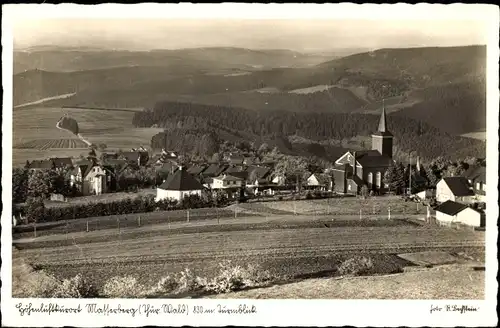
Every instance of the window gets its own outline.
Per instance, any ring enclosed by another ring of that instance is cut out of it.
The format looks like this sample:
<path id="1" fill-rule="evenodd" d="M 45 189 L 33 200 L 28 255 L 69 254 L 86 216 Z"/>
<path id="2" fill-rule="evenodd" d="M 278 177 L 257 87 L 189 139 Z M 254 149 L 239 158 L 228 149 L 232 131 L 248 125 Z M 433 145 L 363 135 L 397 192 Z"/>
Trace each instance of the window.
<path id="1" fill-rule="evenodd" d="M 351 188 L 351 185 L 349 183 L 348 185 L 348 189 L 350 192 Z"/>
<path id="2" fill-rule="evenodd" d="M 370 172 L 368 175 L 368 184 L 372 185 L 371 184 L 373 183 L 373 174 Z"/>
<path id="3" fill-rule="evenodd" d="M 478 190 L 482 189 L 480 188 L 480 184 L 478 181 L 476 184 L 476 189 Z"/>
<path id="4" fill-rule="evenodd" d="M 379 187 L 381 186 L 381 172 L 377 172 L 376 177 L 376 186 Z"/>
<path id="5" fill-rule="evenodd" d="M 486 191 L 486 184 L 483 183 L 482 186 L 482 191 Z"/>

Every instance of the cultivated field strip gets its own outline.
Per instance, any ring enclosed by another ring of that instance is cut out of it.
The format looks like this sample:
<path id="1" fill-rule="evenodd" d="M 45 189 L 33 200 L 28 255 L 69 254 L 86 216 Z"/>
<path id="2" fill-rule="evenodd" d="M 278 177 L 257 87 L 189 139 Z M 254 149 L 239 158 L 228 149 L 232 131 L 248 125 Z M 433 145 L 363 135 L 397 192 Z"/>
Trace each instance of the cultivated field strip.
<path id="1" fill-rule="evenodd" d="M 335 252 L 374 250 L 388 251 L 395 249 L 426 249 L 448 247 L 475 247 L 484 246 L 484 235 L 468 231 L 459 231 L 444 229 L 426 229 L 406 227 L 400 227 L 395 229 L 379 228 L 366 228 L 306 229 L 286 230 L 280 229 L 264 231 L 238 231 L 227 233 L 216 232 L 183 234 L 167 236 L 160 236 L 130 240 L 101 242 L 80 245 L 76 242 L 72 245 L 21 250 L 22 255 L 37 263 L 58 263 L 113 260 L 129 261 L 159 258 L 166 260 L 183 258 L 196 259 L 223 257 L 284 255 L 292 256 L 299 253 L 307 253 L 319 255 Z"/>
<path id="2" fill-rule="evenodd" d="M 89 263 L 98 263 L 105 264 L 111 261 L 117 263 L 134 263 L 176 261 L 180 261 L 188 259 L 190 261 L 244 257 L 286 258 L 295 257 L 315 257 L 323 255 L 326 256 L 331 254 L 359 252 L 368 253 L 387 253 L 413 251 L 419 251 L 433 249 L 453 249 L 460 248 L 481 247 L 485 244 L 478 241 L 464 241 L 460 242 L 452 241 L 439 242 L 415 244 L 411 243 L 388 244 L 384 243 L 368 244 L 334 245 L 321 245 L 308 247 L 298 246 L 289 246 L 270 249 L 266 248 L 258 248 L 247 250 L 225 251 L 203 252 L 187 252 L 169 255 L 153 254 L 149 254 L 95 257 L 88 256 L 52 261 L 37 260 L 37 264 L 44 265 L 65 265 Z"/>

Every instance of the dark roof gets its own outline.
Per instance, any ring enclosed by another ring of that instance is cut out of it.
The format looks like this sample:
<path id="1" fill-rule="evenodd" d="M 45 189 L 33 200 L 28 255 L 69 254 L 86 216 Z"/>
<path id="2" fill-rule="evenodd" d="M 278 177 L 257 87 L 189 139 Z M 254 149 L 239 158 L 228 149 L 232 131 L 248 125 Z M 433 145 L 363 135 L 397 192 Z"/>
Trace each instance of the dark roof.
<path id="1" fill-rule="evenodd" d="M 73 165 L 72 160 L 70 157 L 67 157 L 61 158 L 56 157 L 54 158 L 49 159 L 54 163 L 55 167 L 60 167 L 71 166 Z"/>
<path id="2" fill-rule="evenodd" d="M 178 165 L 175 164 L 170 162 L 166 162 L 168 163 L 164 163 L 160 166 L 157 166 L 155 167 L 156 171 L 163 172 L 171 173 L 172 172 L 178 169 Z"/>
<path id="3" fill-rule="evenodd" d="M 229 167 L 225 170 L 225 173 L 231 174 L 235 172 L 240 172 L 244 171 L 244 167 L 240 165 L 233 165 Z"/>
<path id="4" fill-rule="evenodd" d="M 466 178 L 462 177 L 445 177 L 447 178 L 443 178 L 443 179 L 446 183 L 452 192 L 455 196 L 469 196 L 474 194 L 472 189 L 469 184 Z"/>
<path id="5" fill-rule="evenodd" d="M 33 161 L 29 163 L 29 168 L 32 169 L 49 169 L 53 168 L 53 162 L 50 160 L 33 160 Z"/>
<path id="6" fill-rule="evenodd" d="M 179 191 L 194 190 L 201 190 L 204 188 L 199 181 L 184 169 L 180 169 L 173 174 L 168 176 L 167 180 L 162 184 L 158 188 L 165 190 L 175 190 Z"/>
<path id="7" fill-rule="evenodd" d="M 469 168 L 464 174 L 464 177 L 470 180 L 475 181 L 479 181 L 485 183 L 486 183 L 486 166 L 475 165 L 470 167 Z"/>
<path id="8" fill-rule="evenodd" d="M 247 171 L 240 171 L 238 172 L 231 172 L 230 175 L 231 175 L 238 178 L 243 180 L 247 180 L 248 176 L 249 176 L 249 172 Z"/>
<path id="9" fill-rule="evenodd" d="M 103 160 L 103 165 L 110 166 L 114 166 L 127 165 L 128 162 L 126 160 L 120 159 L 111 158 L 107 158 Z"/>
<path id="10" fill-rule="evenodd" d="M 138 162 L 140 158 L 141 163 L 142 162 L 148 161 L 149 155 L 147 152 L 143 151 L 131 151 L 129 152 L 123 152 L 121 155 L 129 161 L 131 161 Z"/>
<path id="11" fill-rule="evenodd" d="M 446 201 L 435 208 L 435 211 L 443 213 L 450 215 L 455 215 L 468 207 L 468 206 L 463 204 L 451 201 Z"/>
<path id="12" fill-rule="evenodd" d="M 204 170 L 202 174 L 205 176 L 212 176 L 212 177 L 220 175 L 220 174 L 226 170 L 228 166 L 226 165 L 215 164 L 211 164 L 209 167 Z"/>
<path id="13" fill-rule="evenodd" d="M 187 172 L 193 175 L 198 175 L 202 173 L 206 168 L 206 166 L 204 165 L 193 165 L 187 169 Z"/>
<path id="14" fill-rule="evenodd" d="M 268 177 L 271 172 L 271 170 L 269 167 L 259 166 L 249 166 L 247 170 L 249 173 L 250 174 L 253 172 L 255 172 L 257 179 L 262 179 Z"/>
<path id="15" fill-rule="evenodd" d="M 388 167 L 392 165 L 393 161 L 389 156 L 380 154 L 377 150 L 368 150 L 364 151 L 356 151 L 356 159 L 362 167 Z"/>

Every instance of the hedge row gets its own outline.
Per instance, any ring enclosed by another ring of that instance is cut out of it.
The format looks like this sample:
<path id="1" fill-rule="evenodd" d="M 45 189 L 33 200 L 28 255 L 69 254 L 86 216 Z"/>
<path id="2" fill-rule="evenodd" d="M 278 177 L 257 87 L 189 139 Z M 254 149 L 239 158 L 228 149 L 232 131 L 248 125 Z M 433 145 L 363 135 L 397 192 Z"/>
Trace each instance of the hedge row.
<path id="1" fill-rule="evenodd" d="M 164 200 L 156 202 L 153 196 L 144 196 L 133 199 L 127 199 L 111 202 L 103 203 L 101 202 L 61 207 L 45 208 L 42 203 L 37 206 L 26 206 L 17 210 L 17 215 L 21 214 L 26 220 L 22 223 L 44 222 L 48 222 L 77 219 L 92 217 L 99 217 L 103 216 L 142 213 L 157 211 L 161 211 L 180 210 L 190 208 L 197 208 L 219 206 L 227 205 L 227 201 L 219 199 L 216 205 L 213 198 L 207 197 L 201 197 L 197 195 L 191 195 L 186 197 L 180 202 L 173 200 Z"/>

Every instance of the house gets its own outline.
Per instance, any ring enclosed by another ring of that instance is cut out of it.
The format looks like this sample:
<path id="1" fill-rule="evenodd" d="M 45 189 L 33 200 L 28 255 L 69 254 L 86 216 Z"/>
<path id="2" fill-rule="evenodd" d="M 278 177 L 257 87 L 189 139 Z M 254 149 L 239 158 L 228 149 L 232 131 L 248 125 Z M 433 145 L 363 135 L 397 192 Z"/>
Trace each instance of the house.
<path id="1" fill-rule="evenodd" d="M 463 176 L 467 179 L 469 183 L 472 187 L 477 201 L 484 202 L 486 201 L 486 167 L 480 165 L 470 166 Z"/>
<path id="2" fill-rule="evenodd" d="M 167 179 L 157 189 L 157 195 L 155 199 L 157 202 L 163 200 L 168 199 L 172 199 L 177 201 L 181 201 L 186 196 L 193 195 L 197 195 L 201 196 L 202 191 L 204 187 L 202 185 L 197 179 L 187 172 L 184 168 L 180 167 L 174 174 L 169 175 Z"/>
<path id="3" fill-rule="evenodd" d="M 230 199 L 240 194 L 244 185 L 244 179 L 224 173 L 218 177 L 214 177 L 211 186 L 212 190 L 224 190 L 227 194 Z"/>
<path id="4" fill-rule="evenodd" d="M 139 166 L 143 166 L 147 164 L 149 160 L 149 155 L 147 151 L 139 150 L 141 151 L 137 151 L 133 150 L 135 151 L 124 152 L 120 154 L 120 158 L 124 159 L 131 163 L 137 164 Z"/>
<path id="5" fill-rule="evenodd" d="M 163 160 L 168 160 L 166 159 L 174 160 L 178 159 L 178 153 L 174 151 L 170 151 L 163 149 L 162 150 L 160 156 Z"/>
<path id="6" fill-rule="evenodd" d="M 438 182 L 436 186 L 436 200 L 441 203 L 445 202 L 449 200 L 456 202 L 467 203 L 473 203 L 475 200 L 474 193 L 472 187 L 469 183 L 466 178 L 462 177 L 445 177 Z"/>
<path id="7" fill-rule="evenodd" d="M 70 177 L 70 186 L 75 186 L 84 196 L 89 195 L 98 195 L 107 192 L 108 182 L 107 175 L 109 174 L 103 166 L 97 164 L 96 162 L 88 161 L 87 163 L 81 162 L 76 165 Z"/>
<path id="8" fill-rule="evenodd" d="M 331 191 L 332 189 L 332 180 L 330 176 L 326 174 L 322 173 L 313 173 L 307 178 L 306 182 L 306 186 L 315 189 L 325 191 Z"/>
<path id="9" fill-rule="evenodd" d="M 243 155 L 237 154 L 229 154 L 231 155 L 227 157 L 227 161 L 232 165 L 243 165 L 244 159 L 245 159 Z"/>
<path id="10" fill-rule="evenodd" d="M 387 184 L 383 181 L 385 172 L 392 166 L 394 162 L 392 158 L 393 152 L 393 135 L 388 129 L 385 109 L 384 105 L 379 122 L 378 130 L 372 136 L 372 149 L 361 151 L 348 151 L 335 161 L 335 166 L 332 168 L 334 181 L 334 191 L 341 193 L 358 193 L 363 185 L 367 185 L 368 189 L 377 192 L 383 192 L 387 190 Z"/>
<path id="11" fill-rule="evenodd" d="M 448 200 L 440 205 L 435 209 L 436 213 L 436 220 L 440 223 L 446 225 L 458 224 L 462 224 L 475 227 L 481 227 L 485 226 L 485 216 L 484 212 L 472 208 L 464 204 L 463 204 Z"/>

